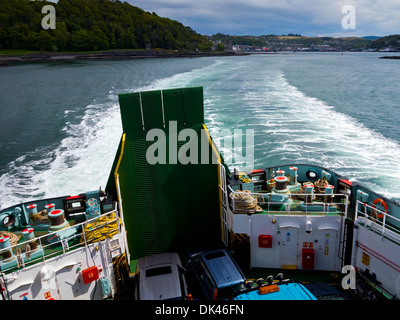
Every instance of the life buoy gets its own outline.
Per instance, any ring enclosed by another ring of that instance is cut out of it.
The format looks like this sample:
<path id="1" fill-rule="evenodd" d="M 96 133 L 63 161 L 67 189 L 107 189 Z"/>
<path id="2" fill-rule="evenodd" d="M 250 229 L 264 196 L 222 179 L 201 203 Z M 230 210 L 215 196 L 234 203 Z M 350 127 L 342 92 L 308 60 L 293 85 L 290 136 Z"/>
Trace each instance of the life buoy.
<path id="1" fill-rule="evenodd" d="M 378 218 L 382 220 L 384 218 L 384 214 L 383 213 L 379 214 L 377 214 L 376 209 L 375 211 L 376 207 L 375 205 L 379 203 L 382 207 L 383 206 L 385 214 L 387 214 L 388 210 L 388 209 L 387 205 L 383 199 L 379 198 L 377 199 L 375 199 L 372 204 L 372 214 L 376 216 Z"/>

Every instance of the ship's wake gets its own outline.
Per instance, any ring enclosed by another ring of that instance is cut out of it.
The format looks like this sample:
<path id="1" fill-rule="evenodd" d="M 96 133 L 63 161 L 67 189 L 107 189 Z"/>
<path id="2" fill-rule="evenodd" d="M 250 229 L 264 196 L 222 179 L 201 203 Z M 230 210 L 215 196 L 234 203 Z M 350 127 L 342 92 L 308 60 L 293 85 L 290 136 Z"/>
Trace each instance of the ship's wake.
<path id="1" fill-rule="evenodd" d="M 235 154 L 246 154 L 245 150 L 223 147 L 224 136 L 215 134 L 225 129 L 231 130 L 242 129 L 244 134 L 246 129 L 254 129 L 254 145 L 247 147 L 254 147 L 254 168 L 293 163 L 307 163 L 324 166 L 346 176 L 351 180 L 360 182 L 380 193 L 392 198 L 400 199 L 400 142 L 391 140 L 365 126 L 350 116 L 337 112 L 335 108 L 318 99 L 308 96 L 288 82 L 278 63 L 266 57 L 252 60 L 243 58 L 219 58 L 211 65 L 157 80 L 145 87 L 127 88 L 126 92 L 194 86 L 203 86 L 205 102 L 205 122 L 225 158 L 235 158 Z M 4 208 L 15 203 L 37 199 L 79 193 L 105 186 L 122 132 L 117 93 L 111 90 L 105 103 L 94 103 L 88 106 L 79 124 L 65 123 L 64 130 L 66 137 L 59 144 L 42 147 L 11 162 L 6 173 L 0 177 L 0 207 Z M 242 169 L 240 161 L 232 163 L 231 168 Z"/>

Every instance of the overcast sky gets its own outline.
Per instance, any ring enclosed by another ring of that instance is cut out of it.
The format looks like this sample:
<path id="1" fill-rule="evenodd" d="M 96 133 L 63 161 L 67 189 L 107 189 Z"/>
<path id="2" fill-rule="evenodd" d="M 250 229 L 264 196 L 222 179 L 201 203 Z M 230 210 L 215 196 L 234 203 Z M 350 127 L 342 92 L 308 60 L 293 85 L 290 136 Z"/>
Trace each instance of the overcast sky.
<path id="1" fill-rule="evenodd" d="M 400 33 L 400 0 L 124 0 L 146 11 L 154 12 L 159 16 L 177 20 L 201 34 L 212 35 L 219 32 L 231 35 L 257 35 L 299 33 L 306 36 L 380 36 Z M 342 20 L 347 20 L 349 12 L 342 13 L 342 8 L 347 5 L 353 6 L 355 10 L 355 29 L 343 29 Z"/>

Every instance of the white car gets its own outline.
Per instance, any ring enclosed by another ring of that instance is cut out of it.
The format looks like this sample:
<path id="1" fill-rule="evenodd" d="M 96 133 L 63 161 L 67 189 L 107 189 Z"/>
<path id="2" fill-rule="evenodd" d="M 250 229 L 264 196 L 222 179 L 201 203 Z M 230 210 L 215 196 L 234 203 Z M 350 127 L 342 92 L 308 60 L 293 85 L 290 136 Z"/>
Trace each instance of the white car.
<path id="1" fill-rule="evenodd" d="M 140 300 L 185 300 L 187 297 L 187 289 L 185 277 L 185 271 L 182 265 L 178 253 L 163 253 L 144 257 L 138 259 L 135 278 L 135 299 Z"/>

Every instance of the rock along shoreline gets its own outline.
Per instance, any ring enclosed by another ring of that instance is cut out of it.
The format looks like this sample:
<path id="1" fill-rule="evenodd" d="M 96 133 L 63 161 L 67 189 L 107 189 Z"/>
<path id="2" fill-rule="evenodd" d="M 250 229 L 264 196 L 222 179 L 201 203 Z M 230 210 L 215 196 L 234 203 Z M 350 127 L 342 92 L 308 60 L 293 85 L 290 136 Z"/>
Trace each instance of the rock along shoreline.
<path id="1" fill-rule="evenodd" d="M 188 51 L 178 52 L 170 50 L 160 50 L 156 49 L 154 50 L 144 50 L 137 51 L 121 50 L 98 52 L 75 53 L 51 52 L 32 53 L 20 55 L 4 55 L 0 56 L 0 66 L 8 66 L 17 63 L 41 62 L 62 61 L 87 60 L 123 59 L 146 58 L 157 58 L 200 57 L 225 56 L 237 56 L 248 55 L 248 53 L 222 52 L 198 52 Z"/>
<path id="2" fill-rule="evenodd" d="M 400 56 L 383 56 L 378 59 L 400 59 Z"/>

